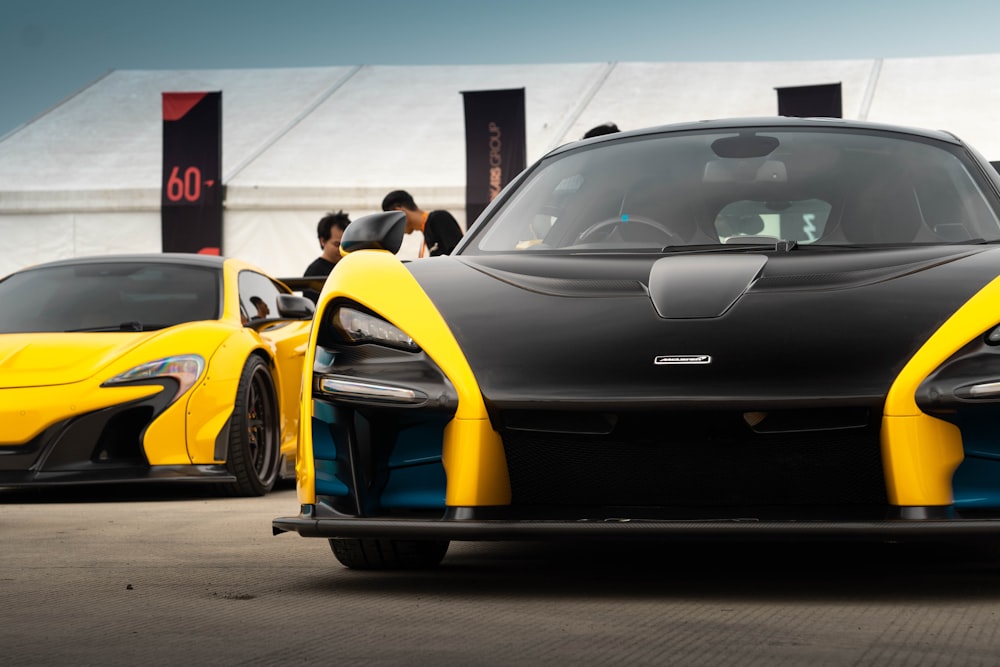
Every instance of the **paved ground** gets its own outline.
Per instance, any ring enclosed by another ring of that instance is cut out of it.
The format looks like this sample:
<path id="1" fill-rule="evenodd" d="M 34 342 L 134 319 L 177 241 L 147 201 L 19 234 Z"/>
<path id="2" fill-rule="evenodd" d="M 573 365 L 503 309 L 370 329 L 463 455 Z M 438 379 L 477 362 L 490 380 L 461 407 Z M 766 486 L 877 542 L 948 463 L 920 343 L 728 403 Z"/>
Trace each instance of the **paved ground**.
<path id="1" fill-rule="evenodd" d="M 363 573 L 341 568 L 323 540 L 271 534 L 271 518 L 296 513 L 295 493 L 287 489 L 257 499 L 219 499 L 191 489 L 128 489 L 35 494 L 0 490 L 0 665 L 425 665 L 577 664 L 582 665 L 1000 665 L 1000 557 L 984 548 L 936 549 L 884 545 L 686 546 L 487 544 L 454 544 L 441 569 L 428 573 Z"/>

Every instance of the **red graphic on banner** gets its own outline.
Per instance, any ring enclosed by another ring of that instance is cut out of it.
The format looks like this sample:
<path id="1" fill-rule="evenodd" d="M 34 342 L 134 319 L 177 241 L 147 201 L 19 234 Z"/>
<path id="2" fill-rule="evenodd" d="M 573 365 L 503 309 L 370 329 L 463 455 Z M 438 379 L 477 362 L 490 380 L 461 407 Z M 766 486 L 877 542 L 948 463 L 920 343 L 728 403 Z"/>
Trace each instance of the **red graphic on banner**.
<path id="1" fill-rule="evenodd" d="M 176 93 L 163 93 L 163 121 L 174 121 L 182 118 L 199 102 L 204 98 L 207 93 L 203 92 L 180 92 Z"/>

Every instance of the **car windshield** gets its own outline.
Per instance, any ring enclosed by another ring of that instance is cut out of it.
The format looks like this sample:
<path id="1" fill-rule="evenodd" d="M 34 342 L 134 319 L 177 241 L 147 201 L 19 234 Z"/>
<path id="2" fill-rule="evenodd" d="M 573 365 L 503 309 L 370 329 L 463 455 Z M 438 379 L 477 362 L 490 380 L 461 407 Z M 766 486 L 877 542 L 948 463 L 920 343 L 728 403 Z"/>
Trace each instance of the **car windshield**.
<path id="1" fill-rule="evenodd" d="M 599 251 L 672 252 L 719 246 L 792 242 L 796 245 L 901 245 L 1000 240 L 996 199 L 971 153 L 959 145 L 917 136 L 869 129 L 764 127 L 721 131 L 686 131 L 628 137 L 563 151 L 541 161 L 464 247 L 463 254 L 521 251 L 550 253 Z"/>
<path id="2" fill-rule="evenodd" d="M 133 262 L 111 262 L 37 267 L 13 274 L 0 282 L 0 333 L 88 331 L 137 331 L 157 329 L 192 321 L 218 319 L 220 315 L 221 273 L 218 269 L 167 263 Z"/>

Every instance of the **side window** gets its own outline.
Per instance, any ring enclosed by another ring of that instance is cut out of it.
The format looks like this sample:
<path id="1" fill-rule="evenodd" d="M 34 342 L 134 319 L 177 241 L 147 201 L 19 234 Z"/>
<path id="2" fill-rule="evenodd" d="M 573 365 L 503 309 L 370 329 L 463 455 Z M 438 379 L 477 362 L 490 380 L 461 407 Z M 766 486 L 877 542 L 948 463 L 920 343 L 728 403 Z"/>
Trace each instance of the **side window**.
<path id="1" fill-rule="evenodd" d="M 272 280 L 261 274 L 251 271 L 241 271 L 238 282 L 241 312 L 249 321 L 278 317 L 277 295 L 283 292 Z"/>
<path id="2" fill-rule="evenodd" d="M 915 181 L 915 194 L 925 224 L 939 238 L 949 242 L 959 242 L 977 238 L 991 238 L 996 232 L 998 222 L 974 181 L 960 163 L 955 161 L 929 167 Z"/>

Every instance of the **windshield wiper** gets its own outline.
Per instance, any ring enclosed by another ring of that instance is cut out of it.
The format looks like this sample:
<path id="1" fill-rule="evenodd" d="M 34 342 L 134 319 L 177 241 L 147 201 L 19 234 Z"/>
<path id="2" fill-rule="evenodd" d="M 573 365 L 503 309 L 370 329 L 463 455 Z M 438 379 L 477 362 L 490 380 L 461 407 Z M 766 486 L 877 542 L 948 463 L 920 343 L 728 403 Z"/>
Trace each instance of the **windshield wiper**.
<path id="1" fill-rule="evenodd" d="M 976 238 L 958 241 L 922 241 L 900 242 L 862 243 L 818 243 L 810 244 L 808 248 L 817 249 L 862 249 L 879 250 L 905 248 L 917 248 L 972 245 L 989 245 L 1000 244 L 1000 240 L 988 240 L 981 238 Z"/>
<path id="2" fill-rule="evenodd" d="M 66 332 L 106 332 L 112 331 L 135 332 L 140 332 L 144 330 L 142 323 L 137 321 L 127 321 L 114 325 L 107 325 L 81 328 L 77 329 L 67 329 Z"/>
<path id="3" fill-rule="evenodd" d="M 966 240 L 946 242 L 947 245 L 985 245 L 996 244 L 1000 243 L 1000 240 L 987 240 L 983 238 L 975 238 Z"/>
<path id="4" fill-rule="evenodd" d="M 776 252 L 789 252 L 797 247 L 796 241 L 778 240 L 764 243 L 758 242 L 732 242 L 720 244 L 673 245 L 664 247 L 661 252 L 665 254 L 704 253 L 749 252 L 771 251 Z"/>

